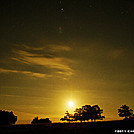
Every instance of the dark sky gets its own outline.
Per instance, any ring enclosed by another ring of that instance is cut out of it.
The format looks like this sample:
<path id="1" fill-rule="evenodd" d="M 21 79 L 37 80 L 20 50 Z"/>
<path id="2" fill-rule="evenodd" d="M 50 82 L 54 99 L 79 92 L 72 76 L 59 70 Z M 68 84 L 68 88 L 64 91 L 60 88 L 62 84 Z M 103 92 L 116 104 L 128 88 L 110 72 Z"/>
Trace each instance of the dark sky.
<path id="1" fill-rule="evenodd" d="M 133 54 L 134 46 L 134 0 L 43 0 L 0 0 L 0 15 L 1 17 L 0 26 L 0 93 L 1 109 L 5 109 L 15 111 L 18 116 L 23 117 L 26 115 L 24 120 L 32 120 L 33 116 L 39 115 L 41 116 L 48 116 L 57 122 L 66 109 L 66 102 L 70 100 L 70 99 L 74 101 L 76 107 L 87 104 L 91 105 L 96 104 L 100 105 L 104 110 L 107 120 L 112 119 L 118 119 L 117 110 L 121 105 L 126 104 L 134 108 L 133 102 L 134 86 L 134 52 Z"/>

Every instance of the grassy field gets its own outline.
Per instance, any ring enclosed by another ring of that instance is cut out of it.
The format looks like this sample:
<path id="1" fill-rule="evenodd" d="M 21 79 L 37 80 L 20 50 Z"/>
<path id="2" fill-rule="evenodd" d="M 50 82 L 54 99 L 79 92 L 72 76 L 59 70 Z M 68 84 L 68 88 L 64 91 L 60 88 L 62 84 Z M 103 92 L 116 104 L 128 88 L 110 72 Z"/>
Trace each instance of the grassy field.
<path id="1" fill-rule="evenodd" d="M 33 125 L 29 124 L 23 125 L 8 125 L 0 126 L 0 134 L 96 134 L 105 133 L 109 134 L 116 133 L 121 133 L 118 131 L 122 131 L 122 133 L 134 133 L 134 121 L 106 121 L 102 122 L 96 122 L 82 123 L 61 123 L 43 124 L 39 124 Z"/>

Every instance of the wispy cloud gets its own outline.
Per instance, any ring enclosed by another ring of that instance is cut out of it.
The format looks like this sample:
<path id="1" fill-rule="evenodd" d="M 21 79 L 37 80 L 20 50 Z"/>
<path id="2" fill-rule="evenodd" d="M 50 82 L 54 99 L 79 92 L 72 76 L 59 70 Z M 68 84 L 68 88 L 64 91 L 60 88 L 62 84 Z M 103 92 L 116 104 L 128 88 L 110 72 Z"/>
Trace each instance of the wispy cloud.
<path id="1" fill-rule="evenodd" d="M 19 97 L 27 99 L 26 98 L 30 99 L 28 98 L 34 99 L 47 100 L 52 99 L 48 97 L 37 96 L 33 96 L 29 95 L 31 96 L 26 95 L 28 96 L 14 94 L 0 94 L 1 97 L 12 97 L 21 98 Z"/>
<path id="2" fill-rule="evenodd" d="M 54 52 L 68 51 L 72 50 L 71 49 L 69 46 L 65 45 L 53 44 L 43 45 L 39 47 L 33 47 L 22 44 L 21 47 L 25 48 L 25 50 L 33 50 L 38 51 L 42 50 L 40 51 Z"/>
<path id="3" fill-rule="evenodd" d="M 12 70 L 0 68 L 0 73 L 17 73 L 19 71 L 15 70 Z"/>
<path id="4" fill-rule="evenodd" d="M 38 73 L 27 71 L 25 71 L 13 70 L 0 68 L 0 73 L 16 73 L 25 74 L 25 75 L 34 77 L 41 78 L 51 77 L 51 75 L 46 74 Z"/>
<path id="5" fill-rule="evenodd" d="M 15 56 L 10 58 L 19 62 L 21 62 L 25 64 L 28 64 L 33 66 L 35 65 L 39 65 L 45 68 L 53 69 L 54 72 L 56 72 L 56 74 L 68 75 L 68 76 L 73 74 L 74 72 L 74 70 L 68 65 L 73 61 L 69 59 L 64 57 L 48 56 L 47 56 L 44 54 L 44 49 L 46 53 L 48 52 L 49 54 L 49 51 L 53 52 L 64 51 L 68 51 L 71 49 L 67 46 L 55 45 L 48 45 L 47 47 L 43 47 L 37 48 L 31 47 L 24 45 L 22 46 L 25 47 L 25 50 L 13 50 L 13 54 L 14 52 Z M 34 73 L 31 75 L 38 75 L 38 73 Z M 25 71 L 25 72 L 22 73 L 30 74 L 29 73 Z M 40 52 L 40 53 L 38 52 L 39 50 Z M 41 51 L 42 49 L 43 51 Z"/>
<path id="6" fill-rule="evenodd" d="M 35 57 L 40 56 L 42 56 L 42 54 L 34 54 L 36 53 L 33 54 L 23 50 L 16 50 L 18 51 L 14 50 L 12 51 L 17 54 L 24 56 L 33 57 L 37 56 Z"/>
<path id="7" fill-rule="evenodd" d="M 70 51 L 71 49 L 69 46 L 63 45 L 50 44 L 49 46 L 48 44 L 49 51 L 55 52 L 66 51 Z"/>

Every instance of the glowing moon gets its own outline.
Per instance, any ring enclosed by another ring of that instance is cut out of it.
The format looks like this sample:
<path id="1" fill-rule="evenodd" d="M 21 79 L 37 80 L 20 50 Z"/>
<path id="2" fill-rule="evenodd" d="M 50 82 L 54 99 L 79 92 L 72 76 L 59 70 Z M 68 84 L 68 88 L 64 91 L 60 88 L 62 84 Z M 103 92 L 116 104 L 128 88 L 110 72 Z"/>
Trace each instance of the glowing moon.
<path id="1" fill-rule="evenodd" d="M 68 105 L 70 108 L 74 107 L 74 102 L 73 101 L 69 101 L 68 104 Z"/>

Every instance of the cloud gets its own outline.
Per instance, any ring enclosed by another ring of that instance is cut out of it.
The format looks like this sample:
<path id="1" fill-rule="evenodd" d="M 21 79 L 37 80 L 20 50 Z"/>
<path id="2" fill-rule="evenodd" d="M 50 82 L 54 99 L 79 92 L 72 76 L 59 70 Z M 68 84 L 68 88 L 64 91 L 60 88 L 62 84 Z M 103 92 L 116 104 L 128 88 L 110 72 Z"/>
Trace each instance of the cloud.
<path id="1" fill-rule="evenodd" d="M 39 56 L 43 56 L 40 54 L 33 54 L 26 51 L 20 50 L 15 51 L 13 50 L 14 53 L 24 56 L 34 57 L 37 56 L 35 57 Z"/>
<path id="2" fill-rule="evenodd" d="M 19 71 L 15 70 L 12 70 L 0 68 L 0 73 L 17 73 Z"/>
<path id="3" fill-rule="evenodd" d="M 16 57 L 12 57 L 12 59 L 26 64 L 33 65 L 38 65 L 42 66 L 46 68 L 52 69 L 54 70 L 55 68 L 56 73 L 61 74 L 68 75 L 72 75 L 74 71 L 73 70 L 68 64 L 68 63 L 73 62 L 70 59 L 62 57 L 52 57 L 44 56 L 43 54 L 39 54 L 26 51 L 22 50 L 13 50 L 13 51 L 16 55 Z M 35 75 L 37 75 L 36 73 Z M 58 51 L 58 48 L 57 49 Z M 59 72 L 61 73 L 58 73 Z"/>
<path id="4" fill-rule="evenodd" d="M 0 68 L 0 73 L 17 73 L 24 74 L 28 76 L 36 77 L 37 78 L 41 78 L 52 77 L 52 75 L 45 74 L 32 72 L 30 71 L 25 71 L 13 70 Z"/>
<path id="5" fill-rule="evenodd" d="M 55 52 L 69 51 L 72 49 L 70 47 L 66 45 L 52 44 L 44 45 L 40 47 L 31 47 L 23 44 L 20 46 L 26 50 L 42 51 L 53 52 Z"/>
<path id="6" fill-rule="evenodd" d="M 63 45 L 50 44 L 49 46 L 48 44 L 49 51 L 54 52 L 66 51 L 70 51 L 71 49 L 69 46 Z"/>
<path id="7" fill-rule="evenodd" d="M 20 73 L 30 76 L 37 77 L 37 78 L 41 78 L 52 77 L 52 75 L 45 74 L 32 72 L 28 71 L 21 71 Z"/>
<path id="8" fill-rule="evenodd" d="M 71 71 L 73 70 L 67 65 L 66 65 L 65 61 L 67 60 L 64 58 L 56 57 L 52 58 L 38 57 L 23 57 L 23 61 L 24 60 L 30 63 L 35 64 L 41 65 L 45 67 L 56 69 L 62 70 L 66 72 Z"/>
<path id="9" fill-rule="evenodd" d="M 49 97 L 35 96 L 33 96 L 29 95 L 31 96 L 27 95 L 28 96 L 14 94 L 0 94 L 1 97 L 14 97 L 21 98 L 19 97 L 23 98 L 27 99 L 25 98 L 30 99 L 28 98 L 35 99 L 46 100 L 53 99 Z"/>

